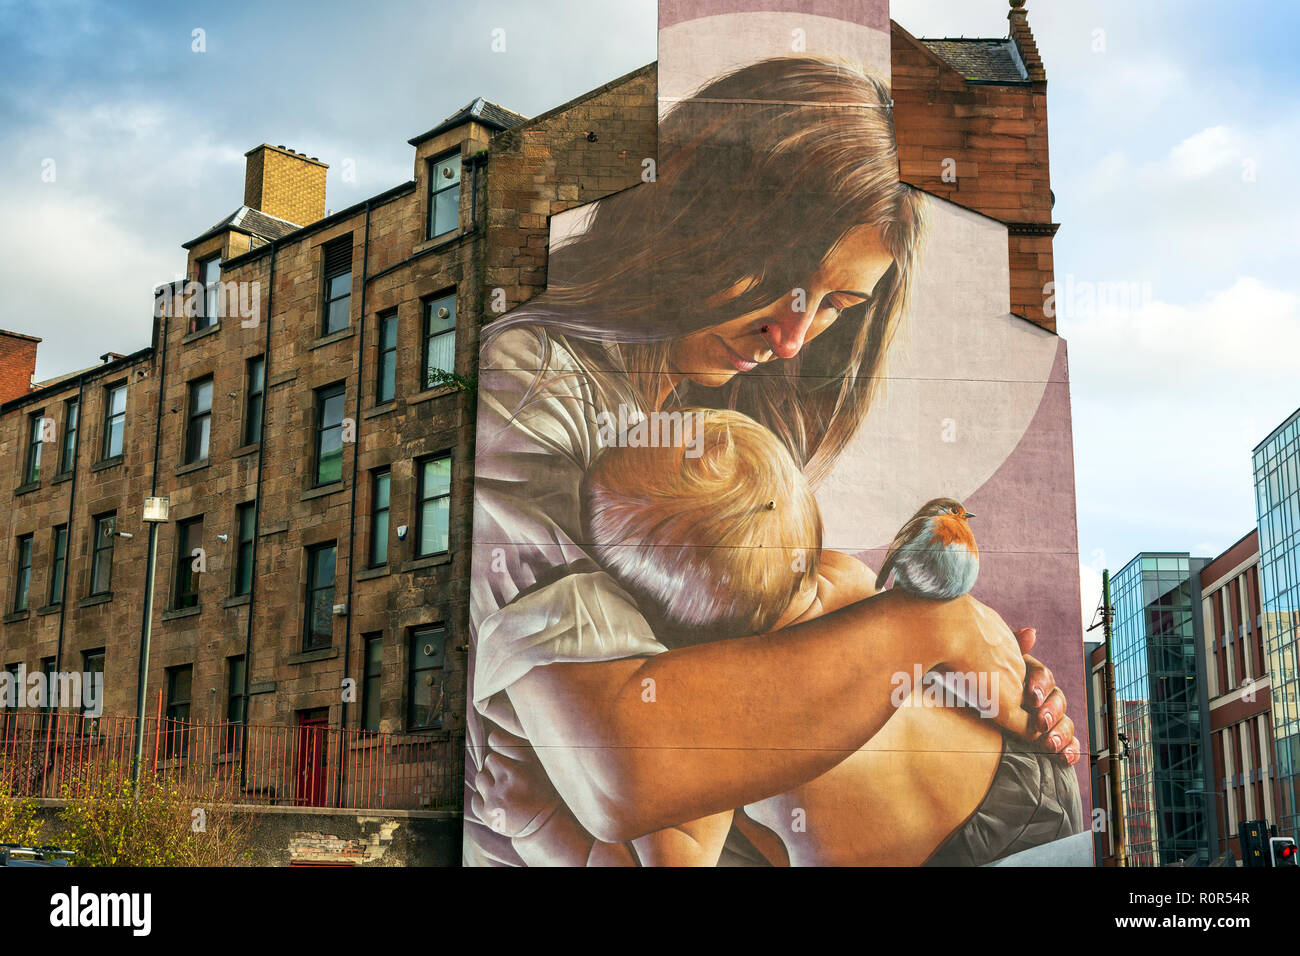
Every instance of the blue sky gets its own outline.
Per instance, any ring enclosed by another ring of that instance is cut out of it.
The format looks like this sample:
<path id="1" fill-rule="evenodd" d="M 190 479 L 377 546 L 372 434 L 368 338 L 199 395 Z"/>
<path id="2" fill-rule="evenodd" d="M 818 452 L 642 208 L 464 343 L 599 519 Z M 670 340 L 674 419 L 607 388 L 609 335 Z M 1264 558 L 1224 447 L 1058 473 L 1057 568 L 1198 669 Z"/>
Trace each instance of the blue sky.
<path id="1" fill-rule="evenodd" d="M 655 59 L 655 0 L 484 0 L 478 4 L 393 2 L 354 3 L 194 4 L 160 10 L 150 3 L 0 2 L 0 136 L 0 216 L 1 327 L 43 335 L 39 378 L 83 367 L 107 350 L 127 352 L 148 344 L 152 288 L 184 268 L 181 245 L 235 208 L 242 199 L 243 151 L 263 141 L 291 146 L 330 163 L 328 206 L 337 210 L 412 177 L 407 140 L 479 95 L 533 116 Z M 1291 39 L 1300 32 L 1300 4 L 1271 0 L 1241 6 L 1205 0 L 1030 0 L 1029 14 L 1048 72 L 1058 282 L 1133 294 L 1093 309 L 1082 295 L 1064 303 L 1058 326 L 1071 344 L 1081 559 L 1088 593 L 1102 565 L 1117 570 L 1139 549 L 1217 554 L 1253 526 L 1249 450 L 1300 403 L 1293 370 L 1300 350 L 1300 201 L 1292 177 L 1300 120 Z M 892 17 L 918 36 L 1001 36 L 1006 29 L 1004 0 L 893 0 Z M 506 52 L 492 52 L 491 33 L 505 29 Z M 203 30 L 204 52 L 193 51 L 195 29 Z M 355 183 L 339 175 L 350 159 Z M 52 159 L 54 182 L 41 181 Z"/>

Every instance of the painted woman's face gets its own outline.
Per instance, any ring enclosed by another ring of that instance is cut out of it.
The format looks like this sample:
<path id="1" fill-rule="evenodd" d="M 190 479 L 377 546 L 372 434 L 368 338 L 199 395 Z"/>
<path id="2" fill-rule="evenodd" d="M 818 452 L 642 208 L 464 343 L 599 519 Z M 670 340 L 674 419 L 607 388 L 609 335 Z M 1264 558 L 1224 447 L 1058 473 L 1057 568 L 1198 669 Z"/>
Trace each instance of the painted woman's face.
<path id="1" fill-rule="evenodd" d="M 865 302 L 893 262 L 875 228 L 864 226 L 849 231 L 822 261 L 817 270 L 799 287 L 767 306 L 718 325 L 694 332 L 673 342 L 668 361 L 673 373 L 704 387 L 718 387 L 764 363 L 794 357 L 808 343 L 836 321 L 842 311 Z M 718 305 L 741 295 L 748 287 L 741 284 L 719 295 Z"/>

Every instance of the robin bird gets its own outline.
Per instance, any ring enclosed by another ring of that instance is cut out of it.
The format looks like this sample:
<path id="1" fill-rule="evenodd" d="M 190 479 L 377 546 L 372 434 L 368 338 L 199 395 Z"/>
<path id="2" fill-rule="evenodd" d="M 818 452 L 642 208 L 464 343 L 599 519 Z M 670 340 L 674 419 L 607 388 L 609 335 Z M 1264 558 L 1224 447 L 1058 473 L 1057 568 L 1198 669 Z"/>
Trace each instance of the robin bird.
<path id="1" fill-rule="evenodd" d="M 949 600 L 970 592 L 975 583 L 979 570 L 978 547 L 968 522 L 972 516 L 961 503 L 949 498 L 937 498 L 928 502 L 906 523 L 893 540 L 877 577 L 876 586 L 882 591 L 892 572 L 897 587 L 916 596 L 938 600 Z"/>

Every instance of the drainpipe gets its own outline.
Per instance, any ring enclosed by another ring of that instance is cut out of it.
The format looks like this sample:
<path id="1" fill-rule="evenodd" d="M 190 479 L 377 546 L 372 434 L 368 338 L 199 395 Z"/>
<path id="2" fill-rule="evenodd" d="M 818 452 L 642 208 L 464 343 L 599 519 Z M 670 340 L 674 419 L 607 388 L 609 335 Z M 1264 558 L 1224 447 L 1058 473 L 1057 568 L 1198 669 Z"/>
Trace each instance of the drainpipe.
<path id="1" fill-rule="evenodd" d="M 270 346 L 274 291 L 275 263 L 279 240 L 271 240 L 263 361 L 263 396 L 262 421 L 258 439 L 256 488 L 255 492 L 249 599 L 247 609 L 243 683 L 241 695 L 242 699 L 240 772 L 241 789 L 247 791 L 248 722 L 250 710 L 249 695 L 250 687 L 252 634 L 258 576 L 256 572 L 260 529 L 260 508 L 263 480 L 263 460 L 271 377 L 271 351 Z"/>
<path id="2" fill-rule="evenodd" d="M 69 501 L 66 525 L 65 553 L 63 579 L 61 583 L 58 637 L 56 653 L 56 671 L 62 671 L 62 656 L 64 644 L 69 556 L 72 548 L 72 531 L 74 523 L 79 455 L 83 430 L 81 420 L 84 404 L 85 381 L 83 377 L 78 389 L 78 426 L 77 437 L 73 450 L 72 473 L 69 490 Z"/>
<path id="3" fill-rule="evenodd" d="M 367 199 L 365 211 L 365 226 L 363 244 L 363 267 L 361 281 L 360 318 L 354 411 L 356 426 L 352 466 L 352 476 L 350 494 L 348 573 L 346 594 L 345 639 L 343 658 L 343 678 L 347 680 L 350 661 L 350 643 L 353 620 L 352 598 L 355 567 L 355 537 L 357 482 L 359 466 L 359 435 L 365 350 L 366 314 L 366 303 L 370 225 L 372 200 Z M 336 777 L 336 806 L 341 805 L 346 760 L 340 758 L 338 773 Z M 346 739 L 347 719 L 347 701 L 345 697 L 341 703 L 340 720 L 340 756 Z"/>

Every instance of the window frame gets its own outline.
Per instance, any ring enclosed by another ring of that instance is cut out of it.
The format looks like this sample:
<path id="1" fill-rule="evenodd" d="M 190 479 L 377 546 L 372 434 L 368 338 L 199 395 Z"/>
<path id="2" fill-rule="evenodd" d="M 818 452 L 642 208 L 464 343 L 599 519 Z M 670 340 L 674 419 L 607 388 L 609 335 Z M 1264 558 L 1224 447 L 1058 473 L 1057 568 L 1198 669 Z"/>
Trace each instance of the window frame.
<path id="1" fill-rule="evenodd" d="M 343 475 L 343 446 L 342 435 L 343 423 L 346 419 L 346 380 L 317 388 L 314 393 L 314 423 L 313 488 L 342 481 Z M 339 476 L 326 480 L 322 480 L 322 465 L 323 439 L 325 432 L 338 429 L 340 433 L 339 444 Z M 337 396 L 342 399 L 341 412 L 338 423 L 326 426 L 324 422 L 324 413 L 326 401 Z"/>
<path id="2" fill-rule="evenodd" d="M 40 479 L 43 442 L 44 409 L 28 414 L 27 446 L 23 467 L 23 471 L 21 485 L 25 486 L 39 483 Z"/>
<path id="3" fill-rule="evenodd" d="M 368 552 L 368 568 L 378 568 L 387 566 L 389 562 L 389 542 L 391 527 L 391 509 L 392 497 L 391 466 L 385 466 L 371 471 L 371 513 L 369 525 L 370 537 Z M 383 506 L 379 505 L 381 480 L 385 491 Z M 383 517 L 383 529 L 381 534 L 378 526 L 381 513 Z M 378 554 L 378 549 L 382 543 L 382 558 Z"/>
<path id="4" fill-rule="evenodd" d="M 187 383 L 187 393 L 185 441 L 183 463 L 188 465 L 208 461 L 211 453 L 212 426 L 212 411 L 215 394 L 215 382 L 212 373 L 192 380 Z M 206 409 L 199 410 L 195 407 L 204 385 L 208 387 L 208 401 Z M 195 447 L 196 435 L 196 427 L 206 426 L 202 432 L 203 454 L 196 454 L 200 450 Z"/>
<path id="5" fill-rule="evenodd" d="M 449 632 L 445 622 L 430 623 L 409 628 L 407 645 L 406 718 L 406 732 L 441 731 L 445 709 L 445 682 L 440 682 L 441 691 L 436 709 L 437 716 L 435 720 L 422 724 L 417 724 L 415 717 L 417 702 L 416 688 L 419 674 L 436 671 L 446 673 L 446 648 Z M 417 641 L 427 638 L 430 634 L 436 634 L 441 640 L 440 652 L 437 656 L 440 663 L 420 668 L 415 667 Z M 430 713 L 435 711 L 430 693 Z"/>
<path id="6" fill-rule="evenodd" d="M 51 547 L 50 584 L 47 604 L 52 607 L 62 606 L 67 567 L 67 552 L 69 537 L 69 529 L 67 523 L 53 527 L 53 539 Z"/>
<path id="7" fill-rule="evenodd" d="M 34 533 L 17 536 L 15 560 L 14 597 L 11 609 L 13 613 L 19 613 L 30 609 L 30 597 L 32 570 L 34 551 Z"/>
<path id="8" fill-rule="evenodd" d="M 183 726 L 168 728 L 165 732 L 165 759 L 183 759 L 188 753 L 189 726 L 192 714 L 194 667 L 192 663 L 165 668 L 167 694 L 164 715 L 168 720 L 179 722 Z M 175 696 L 177 679 L 179 675 L 187 672 L 189 681 L 189 693 L 184 699 L 179 699 Z M 176 716 L 181 707 L 184 711 L 184 716 Z M 179 737 L 179 746 L 175 743 Z"/>
<path id="9" fill-rule="evenodd" d="M 303 641 L 302 648 L 303 652 L 327 649 L 333 646 L 334 630 L 333 611 L 334 599 L 337 595 L 337 541 L 327 541 L 305 547 L 306 573 L 304 603 Z M 329 610 L 330 630 L 328 642 L 323 643 L 313 640 L 313 614 L 317 593 L 330 592 Z M 326 551 L 333 551 L 334 572 L 328 585 L 314 586 L 320 555 Z"/>
<path id="10" fill-rule="evenodd" d="M 100 674 L 102 679 L 101 693 L 106 685 L 106 656 L 106 647 L 100 647 L 81 651 L 83 682 L 86 675 Z M 84 690 L 82 715 L 93 720 L 94 716 L 84 707 Z M 93 663 L 97 658 L 99 662 L 98 671 L 93 667 Z"/>
<path id="11" fill-rule="evenodd" d="M 451 553 L 450 545 L 452 481 L 451 470 L 454 466 L 454 457 L 451 451 L 420 458 L 416 463 L 416 497 L 414 557 L 418 559 L 433 557 Z M 426 549 L 424 526 L 425 505 L 442 499 L 447 499 L 447 528 L 448 544 L 445 550 L 431 551 Z M 426 495 L 426 465 L 443 460 L 448 461 L 448 487 L 446 492 L 435 495 Z"/>
<path id="12" fill-rule="evenodd" d="M 89 596 L 97 596 L 112 593 L 111 579 L 113 566 L 113 554 L 116 538 L 116 510 L 95 515 L 92 520 L 92 556 L 89 586 Z M 107 562 L 105 587 L 97 590 L 95 585 L 105 553 Z M 101 546 L 101 523 L 111 523 L 111 527 L 106 536 L 108 544 Z"/>
<path id="13" fill-rule="evenodd" d="M 428 189 L 426 199 L 426 230 L 425 241 L 430 241 L 460 233 L 461 190 L 463 183 L 463 160 L 459 147 L 449 151 L 428 159 L 426 169 L 428 180 Z M 453 189 L 457 191 L 456 212 L 454 226 L 440 232 L 436 231 L 436 204 L 439 196 Z M 453 157 L 460 159 L 455 182 L 448 186 L 437 188 L 437 168 Z"/>
<path id="14" fill-rule="evenodd" d="M 80 396 L 67 399 L 64 403 L 64 423 L 62 439 L 60 449 L 59 475 L 70 474 L 74 469 L 76 460 L 77 442 L 80 420 Z"/>
<path id="15" fill-rule="evenodd" d="M 395 400 L 396 396 L 397 368 L 397 354 L 399 342 L 399 331 L 398 310 L 395 308 L 378 314 L 377 319 L 377 354 L 375 388 L 375 405 L 383 405 Z M 385 345 L 385 333 L 390 327 L 392 331 L 392 346 Z M 385 373 L 385 363 L 391 360 L 386 377 Z M 385 383 L 388 387 L 385 398 Z"/>
<path id="16" fill-rule="evenodd" d="M 127 381 L 122 381 L 114 384 L 106 385 L 103 390 L 104 406 L 104 419 L 100 460 L 106 462 L 123 456 L 125 448 L 125 428 L 127 397 Z M 111 438 L 114 420 L 121 420 L 121 446 L 115 453 L 109 454 L 112 450 Z M 112 413 L 112 396 L 118 392 L 122 393 L 122 411 L 118 413 Z"/>
<path id="17" fill-rule="evenodd" d="M 458 324 L 458 294 L 456 290 L 424 298 L 422 302 L 421 389 L 426 391 L 442 386 L 430 380 L 432 344 L 435 340 L 450 336 L 451 340 L 452 369 L 438 369 L 454 375 L 456 360 L 456 336 Z M 449 317 L 445 320 L 435 316 L 434 308 L 450 301 Z M 435 332 L 430 329 L 436 317 L 442 321 L 449 321 L 450 325 Z"/>
<path id="18" fill-rule="evenodd" d="M 266 355 L 262 354 L 248 359 L 245 364 L 245 393 L 243 431 L 243 445 L 246 446 L 261 442 L 264 425 L 266 378 Z M 260 376 L 254 376 L 254 369 L 260 369 Z"/>
<path id="19" fill-rule="evenodd" d="M 175 546 L 171 602 L 172 611 L 200 607 L 201 579 L 201 572 L 194 570 L 192 550 L 202 545 L 195 545 L 193 536 L 196 527 L 198 531 L 198 539 L 201 542 L 204 516 L 200 513 L 177 521 L 174 540 Z"/>
<path id="20" fill-rule="evenodd" d="M 236 536 L 237 540 L 236 557 L 234 564 L 234 579 L 232 583 L 232 597 L 240 597 L 250 595 L 252 590 L 253 566 L 256 532 L 256 501 L 236 504 Z M 242 587 L 243 573 L 247 559 L 247 587 Z M 249 517 L 248 535 L 245 539 L 244 515 Z"/>
<path id="21" fill-rule="evenodd" d="M 220 253 L 203 258 L 197 262 L 197 281 L 200 287 L 201 306 L 193 317 L 189 328 L 190 334 L 216 326 L 220 318 L 220 298 L 222 261 Z M 216 264 L 216 278 L 210 282 L 206 275 L 206 268 L 212 264 Z"/>
<path id="22" fill-rule="evenodd" d="M 225 715 L 226 731 L 224 743 L 226 753 L 231 753 L 241 746 L 243 727 L 246 722 L 246 705 L 243 694 L 245 679 L 246 658 L 243 654 L 226 657 L 226 671 L 227 689 Z M 238 677 L 235 673 L 238 666 Z"/>
<path id="23" fill-rule="evenodd" d="M 352 233 L 321 244 L 322 267 L 321 312 L 319 327 L 320 338 L 344 331 L 351 326 L 351 301 L 354 268 L 353 259 L 354 255 Z M 349 303 L 344 324 L 337 328 L 330 328 L 331 305 L 345 300 Z M 328 263 L 331 252 L 335 249 L 341 248 L 346 244 L 348 251 L 348 264 L 346 270 L 337 267 L 330 269 Z M 330 290 L 332 281 L 344 275 L 348 275 L 347 292 L 331 297 Z"/>

